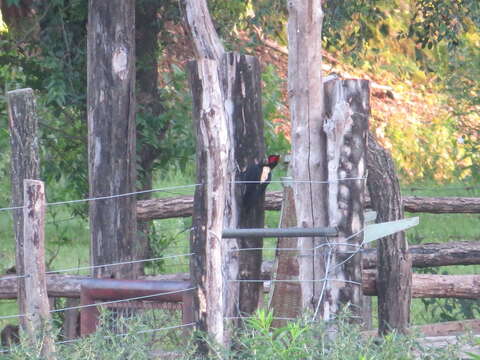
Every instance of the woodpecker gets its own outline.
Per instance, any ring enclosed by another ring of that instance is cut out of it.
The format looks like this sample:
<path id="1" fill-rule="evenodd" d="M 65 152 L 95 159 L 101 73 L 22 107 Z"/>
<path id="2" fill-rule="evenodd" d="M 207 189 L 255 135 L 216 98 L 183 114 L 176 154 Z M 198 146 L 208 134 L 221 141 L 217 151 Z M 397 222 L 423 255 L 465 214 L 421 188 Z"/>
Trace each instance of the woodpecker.
<path id="1" fill-rule="evenodd" d="M 267 187 L 271 180 L 271 170 L 278 164 L 280 157 L 279 155 L 269 155 L 266 163 L 255 164 L 249 165 L 243 175 L 243 179 L 245 182 L 244 187 L 243 203 L 246 209 L 252 208 L 263 195 Z"/>

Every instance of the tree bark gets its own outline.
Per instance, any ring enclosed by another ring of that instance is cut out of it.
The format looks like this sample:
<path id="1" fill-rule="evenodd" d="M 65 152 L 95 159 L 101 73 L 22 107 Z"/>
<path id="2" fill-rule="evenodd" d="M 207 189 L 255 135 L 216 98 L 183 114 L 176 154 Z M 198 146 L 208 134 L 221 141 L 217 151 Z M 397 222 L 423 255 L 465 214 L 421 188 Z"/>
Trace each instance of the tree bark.
<path id="1" fill-rule="evenodd" d="M 25 202 L 24 213 L 24 259 L 25 273 L 29 275 L 25 279 L 25 327 L 30 341 L 30 345 L 34 347 L 41 343 L 41 351 L 42 357 L 51 360 L 55 359 L 55 348 L 51 321 L 49 301 L 47 293 L 45 274 L 45 193 L 43 182 L 36 180 L 24 180 L 24 198 Z"/>
<path id="2" fill-rule="evenodd" d="M 201 59 L 205 58 L 219 61 L 225 52 L 224 48 L 216 31 L 209 12 L 206 0 L 179 0 L 184 19 L 184 22 L 188 29 L 188 33 L 194 46 L 195 56 L 196 59 Z"/>
<path id="3" fill-rule="evenodd" d="M 225 257 L 231 255 L 226 251 L 231 244 L 222 238 L 227 197 L 226 193 L 229 187 L 229 181 L 227 165 L 231 148 L 226 112 L 225 114 L 217 61 L 203 59 L 189 64 L 190 85 L 192 90 L 194 107 L 193 112 L 197 137 L 197 183 L 202 184 L 196 188 L 195 195 L 193 221 L 193 229 L 191 239 L 191 251 L 196 255 L 190 260 L 191 277 L 196 287 L 194 294 L 194 301 L 196 321 L 199 330 L 206 332 L 221 344 L 227 343 L 224 324 L 224 317 L 228 314 L 227 302 L 234 302 L 238 289 L 238 284 L 227 280 L 236 279 L 237 264 L 231 263 Z M 204 353 L 208 352 L 208 344 L 200 343 L 200 351 Z"/>
<path id="4" fill-rule="evenodd" d="M 136 134 L 138 147 L 137 156 L 138 166 L 138 190 L 151 190 L 153 183 L 153 173 L 156 161 L 160 156 L 159 147 L 165 137 L 170 125 L 170 121 L 161 122 L 160 116 L 164 111 L 158 90 L 158 61 L 160 22 L 158 18 L 158 11 L 161 5 L 159 1 L 135 1 L 135 14 L 136 18 L 135 27 L 136 78 L 137 88 L 136 98 L 137 106 L 137 116 L 144 120 L 137 122 Z M 152 253 L 149 241 L 151 234 L 151 224 L 137 217 L 138 239 L 138 258 L 150 258 Z M 151 132 L 155 129 L 156 144 L 154 145 L 145 140 L 145 131 L 144 124 L 153 122 L 154 118 L 156 125 L 147 127 L 151 138 Z M 148 192 L 138 196 L 139 199 L 146 200 L 151 199 L 152 193 Z M 143 272 L 144 264 L 140 264 L 139 268 Z"/>
<path id="5" fill-rule="evenodd" d="M 320 0 L 307 1 L 294 0 L 288 2 L 289 17 L 288 22 L 288 43 L 289 51 L 288 74 L 288 89 L 290 105 L 292 128 L 292 160 L 294 180 L 306 181 L 302 183 L 295 183 L 294 191 L 297 222 L 299 227 L 328 227 L 327 192 L 327 187 L 317 181 L 327 181 L 326 140 L 323 130 L 323 88 L 321 68 L 322 61 L 321 48 L 323 14 Z M 322 283 L 314 281 L 325 277 L 325 254 L 321 251 L 316 251 L 316 256 L 312 258 L 312 248 L 320 244 L 323 240 L 316 238 L 299 238 L 298 245 L 300 250 L 299 257 L 299 276 L 301 280 L 310 280 L 301 282 L 301 296 L 302 308 L 314 311 L 322 288 Z"/>
<path id="6" fill-rule="evenodd" d="M 361 316 L 362 304 L 361 278 L 362 264 L 361 252 L 357 252 L 345 262 L 337 256 L 337 251 L 357 251 L 363 242 L 365 177 L 367 167 L 366 160 L 368 122 L 370 111 L 369 99 L 370 95 L 369 81 L 363 80 L 333 80 L 325 83 L 325 109 L 326 121 L 324 127 L 327 139 L 328 177 L 329 181 L 328 188 L 328 207 L 329 227 L 338 226 L 339 235 L 331 242 L 340 243 L 346 243 L 350 245 L 341 245 L 325 246 L 323 252 L 328 255 L 327 262 L 328 268 L 325 277 L 335 279 L 335 281 L 327 281 L 324 295 L 319 304 L 319 313 L 326 321 L 331 319 L 333 315 L 338 314 L 342 307 L 351 305 L 351 311 L 353 315 Z"/>
<path id="7" fill-rule="evenodd" d="M 480 299 L 480 275 L 445 275 L 423 274 L 418 274 L 414 273 L 412 276 L 412 289 L 411 294 L 413 298 L 449 298 L 476 299 Z M 377 276 L 376 271 L 372 270 L 366 270 L 362 272 L 362 286 L 364 294 L 370 296 L 379 296 Z"/>
<path id="8" fill-rule="evenodd" d="M 480 241 L 460 241 L 458 242 L 434 243 L 429 243 L 418 245 L 413 245 L 409 246 L 409 252 L 412 259 L 412 266 L 418 268 L 455 265 L 476 265 L 480 264 Z M 363 256 L 363 269 L 375 269 L 377 265 L 377 248 L 367 249 L 362 252 Z"/>
<path id="9" fill-rule="evenodd" d="M 261 78 L 260 63 L 256 57 L 243 55 L 236 53 L 227 53 L 222 57 L 221 71 L 224 75 L 223 90 L 226 102 L 233 105 L 227 113 L 231 127 L 230 132 L 234 146 L 234 163 L 239 169 L 231 169 L 236 175 L 235 181 L 242 180 L 241 174 L 247 169 L 248 165 L 263 162 L 265 157 L 265 149 L 261 95 Z M 242 188 L 246 184 L 235 184 L 233 189 L 239 209 L 238 228 L 264 228 L 264 198 L 258 199 L 257 203 L 248 208 L 242 203 Z M 262 250 L 251 250 L 238 252 L 239 280 L 259 279 L 261 271 L 262 259 Z M 262 284 L 255 282 L 240 282 L 238 303 L 234 306 L 244 315 L 251 314 L 257 309 L 261 294 Z M 252 237 L 238 239 L 240 249 L 263 247 L 263 238 Z"/>
<path id="10" fill-rule="evenodd" d="M 193 202 L 193 196 L 181 196 L 177 197 L 161 198 L 147 200 L 142 200 L 137 202 L 137 215 L 139 220 L 146 221 L 158 219 L 162 219 L 182 217 L 188 217 L 192 216 L 194 203 Z M 282 192 L 267 192 L 264 203 L 264 210 L 280 210 L 282 199 Z"/>
<path id="11" fill-rule="evenodd" d="M 480 197 L 435 197 L 413 196 L 403 196 L 403 202 L 404 210 L 408 212 L 418 213 L 416 212 L 434 213 L 438 214 L 443 213 L 480 213 Z"/>
<path id="12" fill-rule="evenodd" d="M 135 74 L 134 1 L 97 1 L 89 0 L 89 9 L 87 51 L 87 90 L 90 197 L 95 197 L 134 192 L 136 187 L 135 134 Z M 91 233 L 91 256 L 93 265 L 133 260 L 138 250 L 136 246 L 137 225 L 136 220 L 136 196 L 126 196 L 111 199 L 91 201 L 89 210 Z M 138 266 L 128 265 L 94 269 L 95 277 L 135 278 Z"/>
<path id="13" fill-rule="evenodd" d="M 402 196 L 403 209 L 410 212 L 449 213 L 480 213 L 480 208 L 477 207 L 478 198 L 451 198 L 447 197 L 443 198 L 426 197 Z M 143 221 L 180 217 L 188 217 L 192 215 L 193 207 L 193 196 L 182 196 L 180 197 L 161 198 L 148 200 L 142 200 L 137 203 L 137 215 L 139 219 Z M 264 207 L 265 210 L 280 210 L 282 202 L 282 192 L 278 191 L 266 192 Z M 371 205 L 370 197 L 366 197 L 365 202 L 367 207 Z M 435 206 L 427 205 L 434 202 Z"/>
<path id="14" fill-rule="evenodd" d="M 411 271 L 412 263 L 408 248 L 408 244 L 403 231 L 378 240 L 377 245 L 377 257 L 378 277 L 377 281 L 379 329 L 380 334 L 385 334 L 394 329 L 401 332 L 406 332 L 410 321 L 411 286 L 412 278 Z M 399 184 L 392 159 L 388 152 L 377 143 L 373 136 L 369 135 L 368 159 L 369 165 L 369 170 L 367 183 L 373 208 L 377 213 L 377 223 L 396 220 L 404 218 Z"/>
<path id="15" fill-rule="evenodd" d="M 11 188 L 12 198 L 11 203 L 13 207 L 24 206 L 24 179 L 39 179 L 40 168 L 39 161 L 38 120 L 34 96 L 32 89 L 21 89 L 7 92 L 8 103 L 11 152 Z M 12 210 L 16 248 L 16 270 L 17 274 L 21 275 L 25 274 L 24 261 L 24 219 L 23 208 Z M 22 278 L 18 278 L 18 297 L 19 313 L 25 313 L 25 280 Z M 20 323 L 25 329 L 25 320 L 20 317 Z"/>

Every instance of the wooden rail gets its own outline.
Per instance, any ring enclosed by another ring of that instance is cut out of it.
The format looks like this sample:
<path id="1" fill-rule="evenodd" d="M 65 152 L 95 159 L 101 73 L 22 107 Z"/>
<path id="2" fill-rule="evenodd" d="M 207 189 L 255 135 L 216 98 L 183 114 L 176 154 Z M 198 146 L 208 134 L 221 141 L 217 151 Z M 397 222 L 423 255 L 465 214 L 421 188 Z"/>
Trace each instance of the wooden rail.
<path id="1" fill-rule="evenodd" d="M 443 213 L 480 213 L 480 198 L 468 197 L 432 197 L 410 196 L 403 196 L 403 202 L 404 210 L 408 212 L 419 213 L 434 213 L 438 214 Z M 137 202 L 137 219 L 141 221 L 147 221 L 157 219 L 162 219 L 182 217 L 191 217 L 193 210 L 193 196 L 181 196 L 179 197 L 160 198 L 140 201 Z M 280 210 L 283 195 L 281 191 L 267 192 L 264 207 L 265 210 Z M 367 198 L 367 207 L 370 203 L 370 199 Z"/>
<path id="2" fill-rule="evenodd" d="M 417 298 L 462 298 L 471 299 L 480 298 L 480 275 L 445 275 L 423 274 L 413 274 L 412 297 Z M 47 287 L 47 292 L 50 297 L 59 297 L 80 298 L 80 293 L 81 284 L 92 278 L 85 276 L 59 275 L 46 275 Z M 0 299 L 15 299 L 17 295 L 17 279 L 12 278 L 12 276 L 4 276 L 0 278 Z M 375 270 L 365 270 L 362 272 L 363 292 L 367 296 L 376 296 L 376 289 Z M 176 280 L 189 281 L 189 273 L 178 273 L 176 274 L 149 276 L 142 278 L 146 280 L 157 280 L 161 281 L 170 280 Z M 268 280 L 270 276 L 270 269 L 265 269 L 262 275 L 262 279 Z"/>

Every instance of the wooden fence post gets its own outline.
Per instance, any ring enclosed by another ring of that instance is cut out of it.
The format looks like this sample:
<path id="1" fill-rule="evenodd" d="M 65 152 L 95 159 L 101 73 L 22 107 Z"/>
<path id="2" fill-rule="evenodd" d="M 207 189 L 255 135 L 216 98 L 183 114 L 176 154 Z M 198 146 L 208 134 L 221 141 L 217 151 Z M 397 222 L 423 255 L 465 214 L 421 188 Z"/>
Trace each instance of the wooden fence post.
<path id="1" fill-rule="evenodd" d="M 324 125 L 327 141 L 328 175 L 329 182 L 328 189 L 329 225 L 338 227 L 339 235 L 335 242 L 340 243 L 347 243 L 351 245 L 340 245 L 326 246 L 316 251 L 323 253 L 325 261 L 327 283 L 324 296 L 319 304 L 319 312 L 326 321 L 340 311 L 343 305 L 349 304 L 354 316 L 360 317 L 362 308 L 362 260 L 359 246 L 363 243 L 365 185 L 366 181 L 366 157 L 368 126 L 368 120 L 370 112 L 369 100 L 370 92 L 369 82 L 365 80 L 333 80 L 325 83 L 325 110 L 326 120 Z M 346 260 L 339 256 L 339 252 L 352 252 L 352 256 Z"/>
<path id="2" fill-rule="evenodd" d="M 301 293 L 301 285 L 298 281 L 299 277 L 298 251 L 281 249 L 293 249 L 297 247 L 298 242 L 297 238 L 278 238 L 276 256 L 275 270 L 272 274 L 272 279 L 281 280 L 293 280 L 291 283 L 284 281 L 276 283 L 272 282 L 270 307 L 274 312 L 275 318 L 296 318 L 301 314 L 302 306 L 300 296 L 297 295 Z M 280 223 L 280 228 L 288 228 L 297 226 L 293 188 L 291 183 L 292 177 L 282 177 L 283 193 L 283 198 Z M 272 326 L 279 327 L 284 326 L 288 320 L 275 319 Z"/>
<path id="3" fill-rule="evenodd" d="M 11 148 L 11 178 L 12 198 L 11 202 L 13 207 L 23 206 L 24 202 L 24 179 L 39 179 L 39 167 L 38 121 L 33 90 L 28 88 L 11 91 L 7 93 L 9 116 L 9 121 Z M 24 251 L 24 239 L 23 208 L 13 210 L 13 215 L 14 229 L 16 244 L 16 274 L 21 275 L 25 274 L 23 255 Z M 20 313 L 25 313 L 25 283 L 24 279 L 18 278 L 18 301 Z M 25 328 L 25 321 L 21 317 L 20 324 Z"/>
<path id="4" fill-rule="evenodd" d="M 55 359 L 55 347 L 52 332 L 49 302 L 46 285 L 45 270 L 45 196 L 44 185 L 42 181 L 34 180 L 24 180 L 24 197 L 25 201 L 24 214 L 24 261 L 26 277 L 25 278 L 25 317 L 26 329 L 32 345 L 42 344 L 42 356 L 48 359 Z"/>
<path id="5" fill-rule="evenodd" d="M 408 328 L 410 320 L 410 311 L 412 279 L 412 263 L 411 256 L 408 250 L 408 244 L 404 232 L 402 231 L 379 240 L 377 248 L 377 275 L 379 334 L 385 334 L 393 329 L 405 333 Z M 368 179 L 367 183 L 369 190 L 373 208 L 377 211 L 377 222 L 386 222 L 403 218 L 403 209 L 398 179 L 396 175 L 393 161 L 389 153 L 378 144 L 370 134 L 368 149 Z"/>
<path id="6" fill-rule="evenodd" d="M 242 180 L 240 175 L 247 169 L 248 165 L 264 161 L 265 155 L 261 94 L 261 78 L 260 63 L 256 57 L 234 53 L 225 53 L 222 58 L 220 71 L 223 76 L 222 82 L 224 95 L 231 107 L 227 111 L 228 120 L 234 151 L 234 159 L 230 165 L 230 171 L 236 174 L 235 180 Z M 243 205 L 236 212 L 238 216 L 238 228 L 264 228 L 264 198 L 260 199 L 249 208 L 244 204 L 241 198 L 242 194 L 240 190 L 246 184 L 231 184 L 232 192 L 236 198 L 236 204 Z M 240 282 L 239 287 L 238 305 L 235 298 L 230 299 L 235 312 L 239 311 L 241 315 L 251 314 L 257 309 L 261 294 L 262 284 L 258 282 Z M 234 257 L 238 256 L 239 280 L 260 280 L 262 257 L 262 250 L 248 250 L 230 254 Z M 237 240 L 241 249 L 252 248 L 262 248 L 264 238 L 248 237 Z M 225 224 L 226 227 L 233 228 L 232 224 Z M 235 249 L 236 244 L 231 248 Z"/>
<path id="7" fill-rule="evenodd" d="M 327 186 L 320 182 L 327 180 L 326 141 L 325 135 L 322 129 L 323 123 L 323 87 L 321 65 L 322 61 L 321 40 L 323 13 L 320 0 L 308 1 L 295 0 L 287 2 L 289 14 L 288 23 L 288 45 L 289 49 L 288 70 L 288 92 L 290 103 L 292 130 L 292 164 L 294 180 L 300 180 L 294 187 L 295 205 L 298 227 L 328 227 L 327 192 Z M 299 253 L 299 273 L 301 288 L 302 308 L 314 311 L 322 288 L 320 280 L 324 278 L 325 263 L 319 251 L 316 257 L 312 257 L 312 248 L 322 243 L 325 239 L 303 237 L 298 239 Z"/>
<path id="8" fill-rule="evenodd" d="M 224 321 L 228 310 L 227 301 L 233 301 L 238 293 L 238 283 L 229 281 L 237 278 L 238 265 L 230 263 L 226 257 L 230 257 L 228 250 L 234 239 L 222 240 L 222 235 L 229 177 L 227 169 L 227 162 L 231 146 L 218 69 L 218 62 L 213 60 L 201 59 L 189 64 L 189 73 L 194 105 L 193 112 L 197 137 L 197 183 L 202 184 L 196 188 L 194 205 L 193 228 L 191 239 L 191 251 L 195 254 L 190 261 L 191 278 L 196 288 L 194 292 L 195 315 L 198 329 L 206 332 L 220 344 L 225 344 L 229 341 L 225 331 Z M 201 342 L 199 352 L 208 353 L 208 345 Z"/>
<path id="9" fill-rule="evenodd" d="M 88 8 L 87 69 L 87 107 L 88 129 L 89 181 L 90 197 L 97 197 L 134 192 L 136 188 L 136 136 L 135 113 L 135 8 L 133 0 L 117 1 L 90 1 Z M 133 260 L 139 250 L 136 246 L 137 228 L 135 195 L 116 198 L 91 201 L 89 205 L 91 244 L 91 265 L 96 265 Z M 139 265 L 127 264 L 119 266 L 93 269 L 94 277 L 133 278 L 138 275 Z"/>

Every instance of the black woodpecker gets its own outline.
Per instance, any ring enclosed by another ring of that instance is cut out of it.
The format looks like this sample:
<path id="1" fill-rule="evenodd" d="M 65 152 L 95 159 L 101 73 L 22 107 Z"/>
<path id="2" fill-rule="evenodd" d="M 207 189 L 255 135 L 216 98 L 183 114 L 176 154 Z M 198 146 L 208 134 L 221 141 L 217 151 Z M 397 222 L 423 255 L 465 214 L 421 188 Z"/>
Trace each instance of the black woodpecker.
<path id="1" fill-rule="evenodd" d="M 255 164 L 249 165 L 243 175 L 243 181 L 245 181 L 243 200 L 244 207 L 248 209 L 252 208 L 264 194 L 267 187 L 271 180 L 271 170 L 278 164 L 280 157 L 279 155 L 269 155 L 266 163 Z"/>

